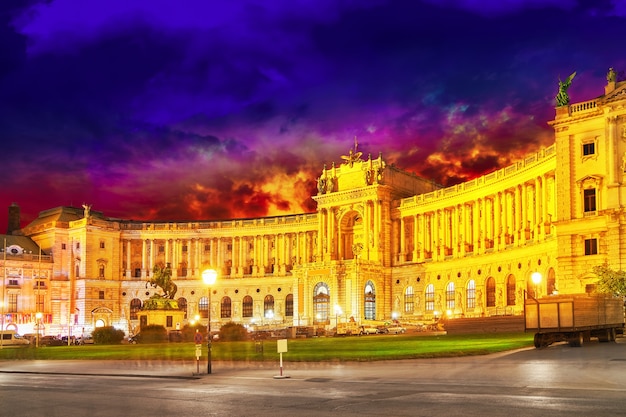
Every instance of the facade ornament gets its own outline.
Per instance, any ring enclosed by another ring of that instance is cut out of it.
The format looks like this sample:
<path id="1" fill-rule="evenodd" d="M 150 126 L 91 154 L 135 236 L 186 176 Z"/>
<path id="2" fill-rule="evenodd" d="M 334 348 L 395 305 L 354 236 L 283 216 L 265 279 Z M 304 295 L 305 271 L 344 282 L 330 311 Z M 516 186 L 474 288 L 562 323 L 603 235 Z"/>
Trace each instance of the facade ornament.
<path id="1" fill-rule="evenodd" d="M 613 67 L 609 68 L 606 78 L 609 83 L 611 82 L 615 82 L 616 80 L 616 74 L 613 68 L 611 68 Z"/>

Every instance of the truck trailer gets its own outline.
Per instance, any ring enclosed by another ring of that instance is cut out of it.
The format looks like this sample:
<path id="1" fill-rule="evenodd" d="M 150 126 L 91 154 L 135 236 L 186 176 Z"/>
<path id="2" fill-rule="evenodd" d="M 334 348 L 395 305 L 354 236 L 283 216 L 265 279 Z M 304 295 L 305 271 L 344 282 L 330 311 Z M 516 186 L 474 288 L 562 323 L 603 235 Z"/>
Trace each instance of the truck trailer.
<path id="1" fill-rule="evenodd" d="M 581 346 L 592 337 L 596 337 L 601 342 L 615 341 L 616 333 L 623 333 L 624 327 L 624 299 L 604 294 L 569 294 L 567 295 L 554 295 L 538 298 L 530 297 L 526 298 L 524 306 L 525 324 L 525 331 L 534 333 L 534 346 L 539 349 L 560 341 L 567 341 L 570 346 L 577 347 Z"/>

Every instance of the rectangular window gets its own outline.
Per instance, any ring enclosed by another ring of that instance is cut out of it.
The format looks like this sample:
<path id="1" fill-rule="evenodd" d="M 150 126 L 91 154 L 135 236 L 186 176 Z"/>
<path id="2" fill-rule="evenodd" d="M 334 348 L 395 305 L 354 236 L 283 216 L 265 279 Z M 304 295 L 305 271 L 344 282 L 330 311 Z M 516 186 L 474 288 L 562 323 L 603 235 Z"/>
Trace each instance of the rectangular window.
<path id="1" fill-rule="evenodd" d="M 585 189 L 584 192 L 584 212 L 595 212 L 596 210 L 596 190 L 594 189 Z"/>
<path id="2" fill-rule="evenodd" d="M 80 249 L 80 242 L 76 242 L 76 249 Z"/>
<path id="3" fill-rule="evenodd" d="M 102 241 L 100 243 L 100 249 L 105 249 L 105 243 L 106 242 Z"/>
<path id="4" fill-rule="evenodd" d="M 103 291 L 99 291 L 98 296 L 98 298 L 102 300 L 105 299 L 105 292 Z"/>
<path id="5" fill-rule="evenodd" d="M 165 252 L 165 248 L 164 245 L 159 245 L 158 250 L 159 253 L 163 253 Z"/>
<path id="6" fill-rule="evenodd" d="M 61 245 L 62 250 L 66 250 L 66 245 L 67 244 L 63 243 Z"/>
<path id="7" fill-rule="evenodd" d="M 598 254 L 597 241 L 597 239 L 593 238 L 595 239 L 585 239 L 585 255 L 591 255 Z"/>
<path id="8" fill-rule="evenodd" d="M 583 146 L 583 156 L 591 155 L 595 154 L 595 143 L 593 142 L 589 143 L 584 143 Z"/>
<path id="9" fill-rule="evenodd" d="M 183 245 L 182 248 L 182 252 L 186 252 L 184 253 L 188 252 L 188 247 L 187 245 Z"/>
<path id="10" fill-rule="evenodd" d="M 173 316 L 166 316 L 166 327 L 170 328 L 173 327 Z"/>
<path id="11" fill-rule="evenodd" d="M 15 313 L 18 311 L 17 307 L 18 305 L 18 301 L 17 303 L 18 298 L 17 294 L 11 293 L 9 294 L 8 295 L 8 312 L 11 313 Z"/>

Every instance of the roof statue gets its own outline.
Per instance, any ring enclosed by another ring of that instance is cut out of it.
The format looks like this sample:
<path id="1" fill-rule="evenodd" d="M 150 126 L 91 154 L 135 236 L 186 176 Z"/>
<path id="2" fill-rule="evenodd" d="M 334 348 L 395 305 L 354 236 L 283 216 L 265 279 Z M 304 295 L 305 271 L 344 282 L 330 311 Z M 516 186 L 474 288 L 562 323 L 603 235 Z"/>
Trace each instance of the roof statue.
<path id="1" fill-rule="evenodd" d="M 616 74 L 613 68 L 611 68 L 613 67 L 609 68 L 607 75 L 607 81 L 610 82 L 615 82 L 616 80 Z"/>
<path id="2" fill-rule="evenodd" d="M 358 145 L 357 138 L 355 135 L 354 140 L 354 148 L 350 150 L 348 155 L 342 155 L 341 158 L 346 161 L 345 163 L 350 165 L 350 167 L 352 167 L 354 162 L 356 162 L 361 160 L 360 158 L 362 154 L 362 152 L 358 152 L 357 149 Z"/>
<path id="3" fill-rule="evenodd" d="M 567 91 L 570 86 L 572 81 L 576 74 L 574 71 L 564 82 L 559 79 L 559 90 L 556 96 L 556 103 L 557 107 L 568 105 L 570 101 Z"/>

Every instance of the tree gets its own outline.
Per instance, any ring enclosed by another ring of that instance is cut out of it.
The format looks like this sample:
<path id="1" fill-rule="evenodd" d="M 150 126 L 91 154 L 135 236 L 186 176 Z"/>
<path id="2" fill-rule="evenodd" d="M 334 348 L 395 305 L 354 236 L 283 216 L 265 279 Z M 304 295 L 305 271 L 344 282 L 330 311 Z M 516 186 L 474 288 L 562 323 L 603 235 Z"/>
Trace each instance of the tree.
<path id="1" fill-rule="evenodd" d="M 592 271 L 598 276 L 597 288 L 599 292 L 611 294 L 615 296 L 626 296 L 626 272 L 622 270 L 616 271 L 608 267 L 608 264 L 593 267 Z"/>

